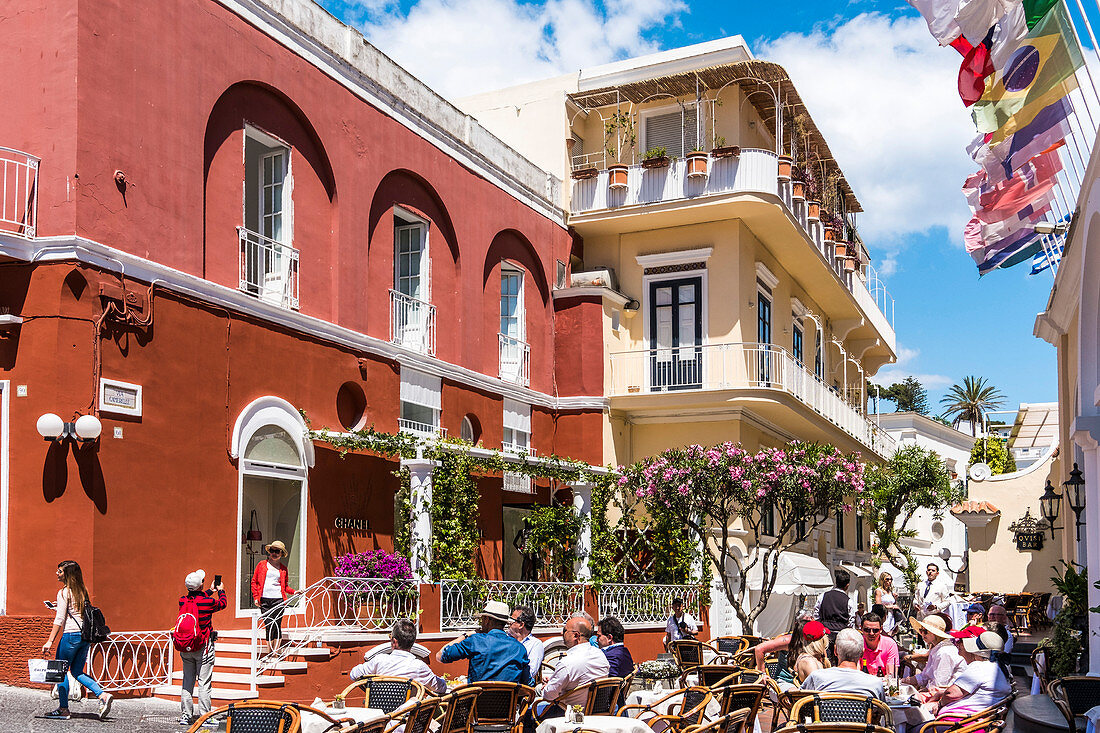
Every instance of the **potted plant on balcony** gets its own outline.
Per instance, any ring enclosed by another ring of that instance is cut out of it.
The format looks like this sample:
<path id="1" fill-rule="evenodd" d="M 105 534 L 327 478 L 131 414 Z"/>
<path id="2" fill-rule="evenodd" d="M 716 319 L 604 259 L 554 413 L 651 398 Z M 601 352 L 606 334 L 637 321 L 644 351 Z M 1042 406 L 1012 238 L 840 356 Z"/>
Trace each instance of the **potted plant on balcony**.
<path id="1" fill-rule="evenodd" d="M 790 174 L 792 191 L 792 198 L 802 200 L 805 198 L 805 188 L 803 168 L 799 165 L 792 165 Z"/>
<path id="2" fill-rule="evenodd" d="M 613 190 L 626 188 L 628 184 L 628 167 L 622 162 L 628 152 L 632 152 L 636 143 L 636 134 L 633 119 L 628 112 L 618 110 L 605 121 L 605 150 L 608 160 L 613 162 L 607 166 L 608 174 L 608 187 Z"/>
<path id="3" fill-rule="evenodd" d="M 787 155 L 780 155 L 778 159 L 778 177 L 782 180 L 788 180 L 791 178 L 792 168 L 792 158 Z"/>
<path id="4" fill-rule="evenodd" d="M 846 258 L 850 253 L 850 244 L 844 241 L 837 241 L 834 247 L 834 253 L 836 258 Z"/>
<path id="5" fill-rule="evenodd" d="M 649 169 L 666 168 L 669 164 L 669 159 L 666 148 L 662 146 L 651 148 L 645 153 L 642 163 L 643 168 Z"/>
<path id="6" fill-rule="evenodd" d="M 735 145 L 731 146 L 725 146 L 725 137 L 719 136 L 715 141 L 715 146 L 710 152 L 711 157 L 715 159 L 720 159 L 732 157 L 739 157 L 741 151 L 740 146 Z"/>
<path id="7" fill-rule="evenodd" d="M 687 153 L 685 157 L 687 162 L 687 176 L 690 178 L 701 178 L 708 176 L 708 161 L 709 157 L 708 153 L 700 148 L 696 147 Z"/>
<path id="8" fill-rule="evenodd" d="M 598 175 L 598 168 L 593 164 L 586 163 L 582 165 L 573 167 L 571 173 L 571 178 L 575 180 L 582 180 L 594 178 Z"/>
<path id="9" fill-rule="evenodd" d="M 853 272 L 857 269 L 858 265 L 858 258 L 853 256 L 849 256 L 844 259 L 844 268 L 846 272 Z"/>

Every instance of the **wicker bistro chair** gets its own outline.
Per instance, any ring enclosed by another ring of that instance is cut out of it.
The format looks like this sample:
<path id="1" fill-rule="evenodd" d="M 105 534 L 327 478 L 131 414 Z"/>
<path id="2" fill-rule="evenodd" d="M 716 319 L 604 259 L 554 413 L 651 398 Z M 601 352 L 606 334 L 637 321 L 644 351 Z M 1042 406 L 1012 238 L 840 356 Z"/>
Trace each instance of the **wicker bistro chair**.
<path id="1" fill-rule="evenodd" d="M 627 705 L 620 708 L 619 715 L 623 717 L 635 717 L 648 725 L 656 731 L 666 729 L 680 733 L 689 726 L 697 726 L 704 723 L 706 707 L 713 699 L 711 692 L 705 687 L 693 686 L 682 690 L 675 690 L 649 705 Z M 683 695 L 678 710 L 664 714 L 658 712 L 659 707 L 677 695 Z"/>
<path id="2" fill-rule="evenodd" d="M 191 725 L 187 733 L 196 733 L 209 719 L 225 717 L 225 733 L 301 733 L 301 714 L 293 704 L 275 701 L 250 700 L 243 702 L 230 704 L 213 710 L 203 715 Z"/>
<path id="3" fill-rule="evenodd" d="M 792 721 L 779 730 L 783 733 L 896 733 L 892 727 L 887 727 L 862 723 L 828 722 L 822 722 L 800 723 Z M 974 733 L 973 730 L 966 733 Z"/>
<path id="4" fill-rule="evenodd" d="M 866 725 L 891 727 L 893 717 L 890 708 L 880 700 L 862 695 L 843 693 L 816 692 L 808 696 L 795 700 L 792 704 L 788 718 L 790 723 L 857 723 Z"/>
<path id="5" fill-rule="evenodd" d="M 384 733 L 385 729 L 389 726 L 391 719 L 388 715 L 384 717 L 358 723 L 349 727 L 340 729 L 337 733 Z"/>
<path id="6" fill-rule="evenodd" d="M 474 720 L 471 727 L 474 733 L 518 733 L 522 728 L 522 722 L 535 696 L 535 690 L 528 686 L 516 683 L 495 681 L 478 681 L 477 685 L 480 689 L 475 702 Z"/>
<path id="7" fill-rule="evenodd" d="M 1012 701 L 1016 698 L 1014 693 L 998 704 L 974 713 L 964 718 L 955 720 L 944 720 L 940 719 L 930 721 L 921 726 L 919 733 L 957 733 L 963 729 L 978 730 L 987 726 L 991 726 L 996 723 L 1004 724 Z M 982 724 L 975 729 L 974 725 L 979 723 Z"/>
<path id="8" fill-rule="evenodd" d="M 349 699 L 352 692 L 361 691 L 364 697 L 364 707 L 379 709 L 388 714 L 413 699 L 422 700 L 432 695 L 423 684 L 403 677 L 372 675 L 359 680 L 347 686 L 341 693 L 345 699 Z"/>
<path id="9" fill-rule="evenodd" d="M 392 717 L 390 725 L 385 729 L 385 733 L 392 733 L 400 728 L 406 733 L 427 733 L 442 704 L 442 700 L 438 696 L 419 701 L 400 710 Z"/>
<path id="10" fill-rule="evenodd" d="M 571 697 L 583 691 L 586 695 L 582 715 L 592 715 L 611 716 L 615 714 L 623 680 L 617 677 L 604 677 L 580 686 L 562 694 L 560 698 Z M 548 717 L 555 706 L 562 705 L 555 700 L 548 700 L 541 698 L 536 698 L 531 706 L 531 714 L 536 722 L 541 722 Z M 538 708 L 540 703 L 548 703 L 546 708 L 541 715 Z"/>
<path id="11" fill-rule="evenodd" d="M 768 687 L 762 683 L 756 684 L 732 684 L 712 690 L 712 694 L 719 701 L 720 709 L 719 715 L 724 716 L 733 713 L 745 712 L 747 716 L 746 727 L 752 729 Z"/>
<path id="12" fill-rule="evenodd" d="M 698 675 L 698 685 L 705 687 L 712 688 L 722 685 L 737 684 L 740 680 L 740 676 L 743 670 L 740 666 L 729 664 L 704 664 L 695 668 L 690 672 Z M 681 676 L 681 684 L 686 687 L 687 672 Z"/>
<path id="13" fill-rule="evenodd" d="M 723 654 L 732 657 L 748 649 L 750 645 L 748 639 L 742 636 L 720 636 L 712 639 L 710 643 L 715 648 Z"/>
<path id="14" fill-rule="evenodd" d="M 1048 688 L 1050 697 L 1060 710 L 1068 723 L 1070 733 L 1084 732 L 1085 724 L 1084 713 L 1093 707 L 1100 704 L 1100 677 L 1076 676 L 1067 676 L 1050 682 Z"/>
<path id="15" fill-rule="evenodd" d="M 670 649 L 682 673 L 686 673 L 708 662 L 704 658 L 704 649 L 712 652 L 715 656 L 715 663 L 728 663 L 728 655 L 724 654 L 715 648 L 698 640 L 680 639 L 671 643 Z"/>
<path id="16" fill-rule="evenodd" d="M 753 724 L 748 711 L 743 710 L 725 714 L 711 722 L 696 726 L 690 726 L 684 729 L 682 733 L 745 733 L 753 731 Z"/>
<path id="17" fill-rule="evenodd" d="M 482 687 L 475 684 L 459 687 L 442 697 L 440 702 L 445 706 L 443 716 L 437 733 L 471 733 L 474 717 L 476 698 Z"/>
<path id="18" fill-rule="evenodd" d="M 1012 621 L 1017 630 L 1028 630 L 1030 627 L 1031 617 L 1038 600 L 1038 595 L 1031 593 L 1025 593 L 1020 595 L 1020 599 L 1011 614 Z"/>
<path id="19" fill-rule="evenodd" d="M 1041 694 L 1049 694 L 1048 689 L 1050 683 L 1049 662 L 1047 653 L 1045 648 L 1041 647 L 1037 647 L 1031 654 L 1031 664 L 1033 677 L 1038 680 Z"/>

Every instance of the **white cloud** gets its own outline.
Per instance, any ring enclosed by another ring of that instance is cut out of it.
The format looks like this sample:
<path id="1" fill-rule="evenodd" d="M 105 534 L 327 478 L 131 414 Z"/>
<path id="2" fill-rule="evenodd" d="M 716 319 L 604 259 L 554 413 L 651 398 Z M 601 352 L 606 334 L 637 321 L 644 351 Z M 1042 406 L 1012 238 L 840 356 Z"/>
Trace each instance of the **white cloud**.
<path id="1" fill-rule="evenodd" d="M 957 77 L 961 56 L 952 49 L 938 46 L 919 17 L 888 18 L 872 12 L 806 34 L 786 34 L 758 48 L 758 56 L 784 65 L 865 210 L 860 219 L 860 230 L 873 252 L 897 252 L 905 236 L 943 225 L 961 246 L 961 230 L 970 214 L 960 190 L 963 180 L 976 167 L 964 150 L 976 133 L 957 93 Z"/>
<path id="2" fill-rule="evenodd" d="M 902 381 L 911 376 L 917 379 L 926 389 L 937 390 L 949 386 L 954 383 L 953 379 L 947 376 L 938 374 L 920 373 L 914 367 L 920 355 L 919 349 L 908 348 L 899 344 L 896 363 L 881 369 L 872 379 L 873 383 L 885 387 Z"/>
<path id="3" fill-rule="evenodd" d="M 419 0 L 404 13 L 396 4 L 385 4 L 384 0 L 357 0 L 357 4 L 347 3 L 354 17 L 358 8 L 370 21 L 361 25 L 368 40 L 449 99 L 564 73 L 572 70 L 658 50 L 658 45 L 646 36 L 654 30 L 676 24 L 675 16 L 687 8 L 681 0 L 609 0 L 600 4 L 592 0 L 547 0 L 543 3 L 523 3 L 512 0 Z"/>

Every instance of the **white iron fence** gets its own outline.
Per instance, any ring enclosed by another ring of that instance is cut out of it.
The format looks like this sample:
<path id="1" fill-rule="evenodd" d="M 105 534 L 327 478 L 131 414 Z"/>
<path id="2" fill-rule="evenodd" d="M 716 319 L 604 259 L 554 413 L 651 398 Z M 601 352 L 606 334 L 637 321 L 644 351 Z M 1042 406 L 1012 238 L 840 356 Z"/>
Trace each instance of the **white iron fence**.
<path id="1" fill-rule="evenodd" d="M 434 356 L 436 343 L 435 332 L 435 306 L 426 302 L 391 289 L 390 294 L 390 341 L 413 351 Z"/>
<path id="2" fill-rule="evenodd" d="M 399 418 L 399 431 L 426 438 L 439 438 L 446 436 L 446 429 L 432 424 L 403 418 Z"/>
<path id="3" fill-rule="evenodd" d="M 256 296 L 266 302 L 285 308 L 297 309 L 299 305 L 299 251 L 289 245 L 266 237 L 243 227 L 238 227 L 240 246 L 240 266 L 239 289 Z"/>
<path id="4" fill-rule="evenodd" d="M 751 343 L 726 343 L 614 353 L 610 355 L 611 371 L 610 395 L 614 397 L 640 393 L 735 389 L 773 389 L 789 393 L 880 455 L 891 455 L 896 447 L 894 439 L 865 417 L 860 406 L 849 403 L 835 390 L 803 366 L 786 350 L 776 345 Z"/>
<path id="5" fill-rule="evenodd" d="M 388 632 L 399 618 L 415 619 L 419 612 L 419 585 L 415 582 L 373 578 L 326 577 L 293 595 L 274 609 L 272 613 L 283 612 L 282 629 L 284 642 L 277 651 L 260 654 L 260 640 L 265 638 L 262 616 L 252 616 L 252 667 L 253 677 L 273 668 L 281 661 L 327 636 L 341 633 Z"/>
<path id="6" fill-rule="evenodd" d="M 601 616 L 615 616 L 627 627 L 664 625 L 668 619 L 672 600 L 676 598 L 682 599 L 686 610 L 697 619 L 701 618 L 701 595 L 699 586 L 668 585 L 602 584 L 598 596 L 598 604 Z"/>
<path id="7" fill-rule="evenodd" d="M 0 147 L 0 209 L 0 230 L 30 238 L 36 237 L 37 225 L 38 173 L 40 160 L 32 155 L 13 149 Z"/>
<path id="8" fill-rule="evenodd" d="M 174 652 L 170 631 L 149 631 L 145 632 L 123 632 L 110 634 L 106 641 L 92 645 L 89 651 L 86 668 L 89 675 L 98 682 L 105 691 L 124 691 L 146 689 L 171 684 Z"/>
<path id="9" fill-rule="evenodd" d="M 502 380 L 524 386 L 528 386 L 530 382 L 530 347 L 528 343 L 498 332 L 499 342 L 499 375 Z"/>
<path id="10" fill-rule="evenodd" d="M 478 626 L 478 616 L 488 600 L 504 601 L 511 608 L 520 605 L 529 606 L 534 610 L 539 627 L 562 627 L 572 613 L 584 611 L 584 593 L 585 587 L 584 583 L 461 580 L 442 580 L 440 584 L 441 604 L 441 630 L 473 629 Z"/>

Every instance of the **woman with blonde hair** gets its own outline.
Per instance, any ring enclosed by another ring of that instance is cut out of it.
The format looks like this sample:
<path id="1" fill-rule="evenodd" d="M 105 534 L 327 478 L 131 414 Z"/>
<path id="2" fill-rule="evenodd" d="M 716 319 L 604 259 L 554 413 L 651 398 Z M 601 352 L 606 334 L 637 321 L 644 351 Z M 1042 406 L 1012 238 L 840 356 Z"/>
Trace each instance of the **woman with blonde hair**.
<path id="1" fill-rule="evenodd" d="M 892 637 L 898 625 L 901 610 L 897 603 L 897 599 L 894 591 L 892 574 L 884 569 L 879 576 L 879 584 L 875 590 L 874 603 L 882 606 L 885 611 L 882 626 L 882 632 Z"/>
<path id="2" fill-rule="evenodd" d="M 66 560 L 58 564 L 56 576 L 62 586 L 57 593 L 55 619 L 49 638 L 42 648 L 43 654 L 49 654 L 56 639 L 60 635 L 56 658 L 69 662 L 69 672 L 82 685 L 93 692 L 99 698 L 99 719 L 105 719 L 111 707 L 112 696 L 104 691 L 91 676 L 83 672 L 91 644 L 82 637 L 84 608 L 90 603 L 90 597 L 84 582 L 79 564 L 74 561 Z M 59 708 L 43 716 L 50 719 L 69 719 L 69 676 L 58 684 Z"/>
<path id="3" fill-rule="evenodd" d="M 792 667 L 794 674 L 795 681 L 800 684 L 813 672 L 830 666 L 827 656 L 829 640 L 826 627 L 818 621 L 814 620 L 806 623 L 802 628 L 801 643 L 797 645 L 793 644 L 789 650 L 789 659 L 793 659 Z"/>

